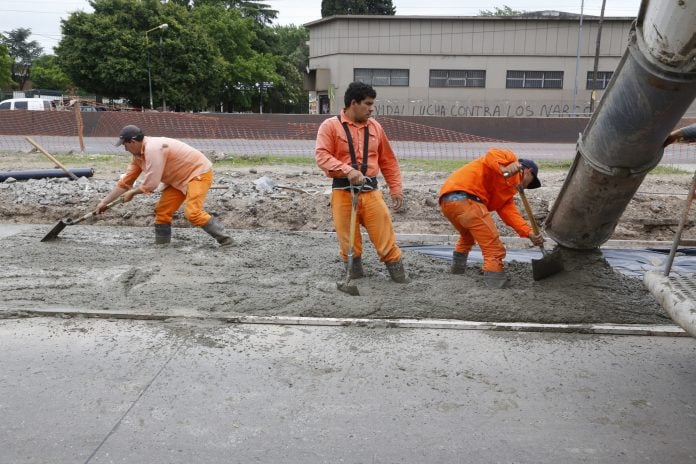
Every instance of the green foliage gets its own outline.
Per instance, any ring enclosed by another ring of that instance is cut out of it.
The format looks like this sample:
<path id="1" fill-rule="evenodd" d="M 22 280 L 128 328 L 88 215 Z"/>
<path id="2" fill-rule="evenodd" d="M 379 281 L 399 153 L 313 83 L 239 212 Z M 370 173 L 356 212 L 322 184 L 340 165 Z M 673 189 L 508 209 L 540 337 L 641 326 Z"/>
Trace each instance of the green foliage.
<path id="1" fill-rule="evenodd" d="M 56 57 L 52 55 L 42 55 L 33 62 L 32 69 L 32 83 L 34 88 L 61 90 L 67 90 L 73 87 L 71 80 L 62 70 L 58 65 Z"/>
<path id="2" fill-rule="evenodd" d="M 5 44 L 0 44 L 0 88 L 6 88 L 12 85 L 13 83 L 11 71 L 12 69 L 12 60 L 9 54 L 8 48 Z"/>
<path id="3" fill-rule="evenodd" d="M 480 10 L 479 13 L 480 16 L 487 16 L 489 17 L 496 16 L 500 17 L 505 16 L 516 16 L 524 13 L 524 11 L 514 10 L 507 5 L 503 5 L 503 8 L 495 7 L 493 11 L 489 10 Z"/>
<path id="4" fill-rule="evenodd" d="M 322 18 L 337 15 L 396 15 L 396 10 L 391 0 L 322 0 L 321 12 Z"/>
<path id="5" fill-rule="evenodd" d="M 153 99 L 159 106 L 165 102 L 168 109 L 183 110 L 204 110 L 245 111 L 258 107 L 260 98 L 271 99 L 269 92 L 259 92 L 259 83 L 270 82 L 280 93 L 272 96 L 274 102 L 286 107 L 288 101 L 299 102 L 298 91 L 302 86 L 302 77 L 297 69 L 301 60 L 303 69 L 308 61 L 296 44 L 301 39 L 307 41 L 307 32 L 283 31 L 283 40 L 287 37 L 291 44 L 280 46 L 274 28 L 264 25 L 277 16 L 277 11 L 269 9 L 267 5 L 254 1 L 206 0 L 162 2 L 158 0 L 90 0 L 94 13 L 75 12 L 62 22 L 63 38 L 56 49 L 59 64 L 76 85 L 88 92 L 111 98 L 125 97 L 135 106 L 149 106 L 149 93 L 148 69 L 152 87 Z M 166 29 L 157 28 L 164 23 L 169 24 Z M 293 54 L 291 64 L 286 58 Z"/>
<path id="6" fill-rule="evenodd" d="M 31 78 L 31 69 L 33 61 L 42 54 L 43 48 L 39 45 L 37 41 L 29 41 L 28 39 L 31 34 L 31 30 L 26 28 L 19 28 L 11 31 L 4 35 L 0 34 L 0 43 L 7 47 L 12 62 L 11 67 L 11 74 L 12 78 L 17 84 L 20 90 L 23 90 L 26 84 Z"/>

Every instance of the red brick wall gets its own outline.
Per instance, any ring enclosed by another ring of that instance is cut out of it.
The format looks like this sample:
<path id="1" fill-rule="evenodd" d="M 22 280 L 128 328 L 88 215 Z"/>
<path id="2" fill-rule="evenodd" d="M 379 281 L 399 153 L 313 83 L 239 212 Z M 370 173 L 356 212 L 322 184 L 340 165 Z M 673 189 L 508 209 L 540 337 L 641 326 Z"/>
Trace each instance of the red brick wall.
<path id="1" fill-rule="evenodd" d="M 120 130 L 126 124 L 136 124 L 147 134 L 180 138 L 279 140 L 314 140 L 321 121 L 331 116 L 321 115 L 161 113 L 147 112 L 95 112 L 82 114 L 85 137 L 117 137 Z M 479 118 L 381 116 L 377 117 L 392 141 L 452 142 L 491 141 L 565 143 L 574 143 L 588 122 L 588 118 Z M 77 125 L 74 112 L 0 111 L 0 135 L 34 135 L 77 136 Z M 679 127 L 696 121 L 692 118 L 682 120 Z"/>

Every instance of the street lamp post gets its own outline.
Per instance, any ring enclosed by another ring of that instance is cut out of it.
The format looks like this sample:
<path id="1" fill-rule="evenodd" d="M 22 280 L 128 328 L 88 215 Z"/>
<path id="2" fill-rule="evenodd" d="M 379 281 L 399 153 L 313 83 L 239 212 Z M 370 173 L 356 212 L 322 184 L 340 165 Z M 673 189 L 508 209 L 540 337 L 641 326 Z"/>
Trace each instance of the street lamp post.
<path id="1" fill-rule="evenodd" d="M 146 44 L 147 52 L 148 80 L 149 92 L 149 96 L 150 110 L 154 109 L 153 104 L 152 86 L 151 77 L 151 72 L 150 53 L 149 46 L 148 33 L 159 29 L 163 30 L 169 27 L 167 23 L 164 23 L 149 30 L 145 31 Z"/>

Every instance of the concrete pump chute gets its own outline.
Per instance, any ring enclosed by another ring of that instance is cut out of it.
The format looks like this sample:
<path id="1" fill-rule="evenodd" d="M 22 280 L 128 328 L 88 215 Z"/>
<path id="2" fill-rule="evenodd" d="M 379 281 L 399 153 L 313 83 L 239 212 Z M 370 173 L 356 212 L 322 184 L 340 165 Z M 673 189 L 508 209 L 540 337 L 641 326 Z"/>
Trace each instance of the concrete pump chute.
<path id="1" fill-rule="evenodd" d="M 629 45 L 598 107 L 578 141 L 576 157 L 564 184 L 545 222 L 545 232 L 561 245 L 573 249 L 596 249 L 610 238 L 622 214 L 648 172 L 658 164 L 663 156 L 663 141 L 682 117 L 696 96 L 696 1 L 676 1 L 644 0 L 629 38 Z"/>

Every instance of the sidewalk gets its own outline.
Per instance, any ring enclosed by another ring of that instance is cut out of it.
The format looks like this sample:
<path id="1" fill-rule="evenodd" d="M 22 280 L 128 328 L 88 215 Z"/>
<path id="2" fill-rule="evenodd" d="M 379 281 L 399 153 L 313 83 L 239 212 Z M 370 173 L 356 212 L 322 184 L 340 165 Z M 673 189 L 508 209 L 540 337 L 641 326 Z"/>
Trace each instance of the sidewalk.
<path id="1" fill-rule="evenodd" d="M 312 463 L 578 463 L 693 462 L 696 458 L 696 368 L 696 340 L 689 337 L 653 337 L 409 329 L 386 329 L 228 324 L 174 320 L 166 322 L 122 320 L 37 318 L 0 320 L 0 463 Z"/>

